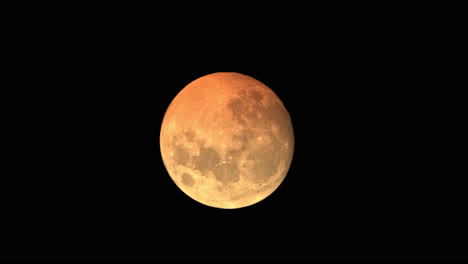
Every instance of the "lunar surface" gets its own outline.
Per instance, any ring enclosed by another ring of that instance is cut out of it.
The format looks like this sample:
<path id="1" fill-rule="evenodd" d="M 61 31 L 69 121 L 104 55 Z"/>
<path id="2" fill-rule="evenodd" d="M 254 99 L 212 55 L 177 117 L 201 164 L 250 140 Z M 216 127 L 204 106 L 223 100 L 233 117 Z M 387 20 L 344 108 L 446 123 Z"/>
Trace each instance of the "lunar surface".
<path id="1" fill-rule="evenodd" d="M 164 165 L 175 184 L 188 196 L 201 203 L 212 207 L 229 209 L 245 207 L 256 203 L 264 199 L 274 192 L 282 182 L 287 174 L 293 157 L 294 145 L 294 135 L 290 116 L 280 99 L 273 91 L 261 82 L 251 77 L 239 73 L 229 72 L 218 72 L 201 77 L 192 82 L 179 92 L 168 107 L 163 120 L 160 135 L 160 147 Z"/>

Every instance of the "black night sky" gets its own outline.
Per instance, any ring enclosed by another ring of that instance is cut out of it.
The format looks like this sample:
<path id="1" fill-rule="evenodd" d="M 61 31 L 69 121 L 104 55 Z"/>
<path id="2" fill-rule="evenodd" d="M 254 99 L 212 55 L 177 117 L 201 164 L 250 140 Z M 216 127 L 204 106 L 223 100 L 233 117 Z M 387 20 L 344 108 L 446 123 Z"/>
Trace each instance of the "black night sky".
<path id="1" fill-rule="evenodd" d="M 13 133 L 10 142 L 14 147 L 10 155 L 14 169 L 4 174 L 2 218 L 7 221 L 1 257 L 17 259 L 162 259 L 224 258 L 345 259 L 458 258 L 466 252 L 466 242 L 460 242 L 466 223 L 460 202 L 465 197 L 454 165 L 457 161 L 446 148 L 452 139 L 445 134 L 452 121 L 443 111 L 455 111 L 456 104 L 446 105 L 436 82 L 429 82 L 424 66 L 431 62 L 421 40 L 427 32 L 418 22 L 409 19 L 411 11 L 396 18 L 382 11 L 353 15 L 344 7 L 320 7 L 322 11 L 290 10 L 299 13 L 286 16 L 265 12 L 257 19 L 256 11 L 240 16 L 232 14 L 227 18 L 221 15 L 203 16 L 185 20 L 163 15 L 167 11 L 160 7 L 81 7 L 48 9 L 50 14 L 35 12 L 33 7 L 20 9 L 35 15 L 28 19 L 11 20 L 19 30 L 12 30 L 15 61 L 11 68 L 20 70 L 10 96 L 16 107 L 9 108 Z M 214 209 L 195 202 L 178 189 L 164 168 L 159 149 L 159 131 L 165 110 L 178 92 L 197 77 L 220 71 L 240 72 L 262 81 L 278 95 L 291 115 L 295 134 L 295 154 L 287 177 L 277 191 L 260 203 L 238 210 Z"/>

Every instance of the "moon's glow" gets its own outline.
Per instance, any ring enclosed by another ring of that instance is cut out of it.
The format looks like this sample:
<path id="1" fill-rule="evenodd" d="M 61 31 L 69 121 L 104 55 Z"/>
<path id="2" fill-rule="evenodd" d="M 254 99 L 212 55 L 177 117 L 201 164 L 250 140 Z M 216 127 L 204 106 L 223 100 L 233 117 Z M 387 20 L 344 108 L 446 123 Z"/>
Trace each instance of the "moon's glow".
<path id="1" fill-rule="evenodd" d="M 170 176 L 182 191 L 195 200 L 209 206 L 221 208 L 238 208 L 248 206 L 258 202 L 270 195 L 281 183 L 286 175 L 292 160 L 294 145 L 293 129 L 289 114 L 281 101 L 274 92 L 262 83 L 248 76 L 237 73 L 214 73 L 202 77 L 188 84 L 173 100 L 167 110 L 161 127 L 160 142 L 162 158 Z"/>

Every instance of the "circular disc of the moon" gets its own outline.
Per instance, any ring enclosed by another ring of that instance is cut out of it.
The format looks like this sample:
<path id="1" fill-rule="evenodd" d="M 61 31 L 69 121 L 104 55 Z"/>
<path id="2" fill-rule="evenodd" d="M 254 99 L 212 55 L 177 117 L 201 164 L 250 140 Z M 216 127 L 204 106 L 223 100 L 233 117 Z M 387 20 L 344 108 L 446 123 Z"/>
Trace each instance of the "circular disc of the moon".
<path id="1" fill-rule="evenodd" d="M 289 114 L 281 101 L 273 91 L 261 82 L 251 77 L 238 73 L 220 72 L 207 75 L 193 81 L 178 93 L 169 106 L 164 117 L 160 133 L 160 147 L 164 165 L 175 184 L 187 195 L 200 203 L 217 208 L 239 208 L 254 204 L 264 199 L 276 190 L 286 176 L 292 160 L 294 148 L 294 139 L 292 123 Z"/>

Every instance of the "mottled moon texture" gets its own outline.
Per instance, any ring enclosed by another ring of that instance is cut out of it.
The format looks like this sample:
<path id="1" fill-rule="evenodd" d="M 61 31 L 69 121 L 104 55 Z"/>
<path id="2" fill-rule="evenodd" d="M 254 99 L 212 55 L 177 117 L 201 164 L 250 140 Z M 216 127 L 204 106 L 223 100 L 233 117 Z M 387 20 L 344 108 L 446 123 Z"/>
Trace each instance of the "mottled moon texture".
<path id="1" fill-rule="evenodd" d="M 256 203 L 266 198 L 277 189 L 284 179 L 290 167 L 294 150 L 294 135 L 290 115 L 277 95 L 263 83 L 253 78 L 239 73 L 229 72 L 218 72 L 201 77 L 192 82 L 179 92 L 169 106 L 164 117 L 160 133 L 160 146 L 164 165 L 175 184 L 188 196 L 201 203 L 212 207 L 229 209 L 245 207 Z"/>

